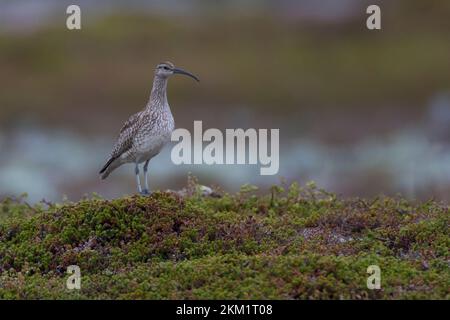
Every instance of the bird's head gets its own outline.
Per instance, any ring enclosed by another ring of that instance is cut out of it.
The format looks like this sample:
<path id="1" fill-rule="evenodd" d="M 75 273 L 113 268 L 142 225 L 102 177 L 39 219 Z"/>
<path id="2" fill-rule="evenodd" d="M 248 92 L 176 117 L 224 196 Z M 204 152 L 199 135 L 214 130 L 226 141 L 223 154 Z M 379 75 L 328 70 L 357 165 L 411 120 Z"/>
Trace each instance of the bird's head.
<path id="1" fill-rule="evenodd" d="M 179 74 L 188 76 L 194 79 L 199 82 L 199 80 L 196 76 L 191 73 L 179 68 L 177 68 L 170 62 L 161 62 L 163 63 L 159 63 L 156 67 L 155 74 L 160 77 L 164 78 L 168 78 L 170 76 L 174 74 Z"/>

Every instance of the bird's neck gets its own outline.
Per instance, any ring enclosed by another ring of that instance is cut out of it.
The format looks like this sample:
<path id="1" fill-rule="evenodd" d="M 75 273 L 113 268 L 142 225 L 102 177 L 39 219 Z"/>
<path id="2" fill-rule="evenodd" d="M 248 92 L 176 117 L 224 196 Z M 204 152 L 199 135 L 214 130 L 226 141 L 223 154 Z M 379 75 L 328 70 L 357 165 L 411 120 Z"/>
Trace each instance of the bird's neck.
<path id="1" fill-rule="evenodd" d="M 147 105 L 147 109 L 164 108 L 168 106 L 167 95 L 167 78 L 164 78 L 156 76 L 154 78 L 153 85 L 148 104 Z"/>

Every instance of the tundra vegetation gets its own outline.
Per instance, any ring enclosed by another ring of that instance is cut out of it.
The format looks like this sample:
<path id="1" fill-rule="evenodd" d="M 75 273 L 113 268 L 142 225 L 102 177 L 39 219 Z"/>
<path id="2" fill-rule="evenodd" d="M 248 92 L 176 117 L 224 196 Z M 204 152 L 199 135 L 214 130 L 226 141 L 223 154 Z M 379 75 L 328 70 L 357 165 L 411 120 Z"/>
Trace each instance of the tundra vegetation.
<path id="1" fill-rule="evenodd" d="M 450 299 L 449 244 L 449 206 L 432 200 L 419 203 L 396 197 L 379 196 L 373 199 L 341 199 L 335 195 L 319 189 L 312 182 L 303 188 L 297 184 L 273 186 L 267 194 L 248 184 L 235 194 L 227 194 L 217 188 L 209 197 L 204 195 L 193 177 L 182 192 L 157 192 L 148 197 L 138 195 L 109 200 L 94 195 L 76 202 L 27 204 L 26 198 L 6 199 L 0 203 L 0 298 L 7 299 L 224 299 Z M 81 290 L 69 290 L 66 286 L 68 265 L 79 265 L 81 272 Z M 367 268 L 377 264 L 381 270 L 381 290 L 367 289 Z"/>

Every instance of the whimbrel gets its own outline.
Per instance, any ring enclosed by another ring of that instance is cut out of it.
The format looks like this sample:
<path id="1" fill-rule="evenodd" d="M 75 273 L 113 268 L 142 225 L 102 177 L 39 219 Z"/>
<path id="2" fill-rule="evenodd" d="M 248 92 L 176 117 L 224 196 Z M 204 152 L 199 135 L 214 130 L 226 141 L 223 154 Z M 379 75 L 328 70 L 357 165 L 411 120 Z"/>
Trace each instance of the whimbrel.
<path id="1" fill-rule="evenodd" d="M 125 123 L 122 128 L 108 160 L 100 172 L 102 179 L 106 179 L 110 173 L 123 164 L 128 163 L 134 163 L 137 187 L 139 193 L 144 194 L 149 194 L 148 177 L 148 169 L 149 161 L 160 152 L 164 145 L 170 141 L 172 131 L 174 130 L 174 121 L 167 98 L 167 82 L 169 77 L 174 74 L 180 74 L 188 76 L 198 81 L 200 80 L 194 75 L 181 69 L 177 68 L 170 62 L 164 62 L 157 65 L 150 97 L 145 109 L 131 116 Z M 142 190 L 139 173 L 139 164 L 144 163 L 143 167 L 145 179 L 144 189 Z"/>

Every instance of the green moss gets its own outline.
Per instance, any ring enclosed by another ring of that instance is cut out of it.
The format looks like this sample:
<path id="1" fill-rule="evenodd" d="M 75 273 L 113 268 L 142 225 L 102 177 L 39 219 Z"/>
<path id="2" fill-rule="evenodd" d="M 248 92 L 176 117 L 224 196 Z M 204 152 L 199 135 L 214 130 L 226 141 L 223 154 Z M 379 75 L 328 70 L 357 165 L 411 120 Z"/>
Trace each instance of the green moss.
<path id="1" fill-rule="evenodd" d="M 304 187 L 294 184 L 288 187 L 273 187 L 265 196 L 253 186 L 245 186 L 235 195 L 226 194 L 221 197 L 201 197 L 195 190 L 184 197 L 169 193 L 156 193 L 148 197 L 135 196 L 105 201 L 97 196 L 76 203 L 27 205 L 23 198 L 4 200 L 0 205 L 0 299 L 37 299 L 41 298 L 74 299 L 88 298 L 101 299 L 197 299 L 206 298 L 229 299 L 342 299 L 412 299 L 427 298 L 448 299 L 450 283 L 449 260 L 449 207 L 435 202 L 413 203 L 400 198 L 352 199 L 339 199 L 334 195 L 318 189 L 312 184 Z M 66 290 L 66 270 L 69 265 L 79 265 L 82 276 L 82 290 Z M 381 290 L 367 290 L 367 267 L 374 264 L 381 267 Z"/>

